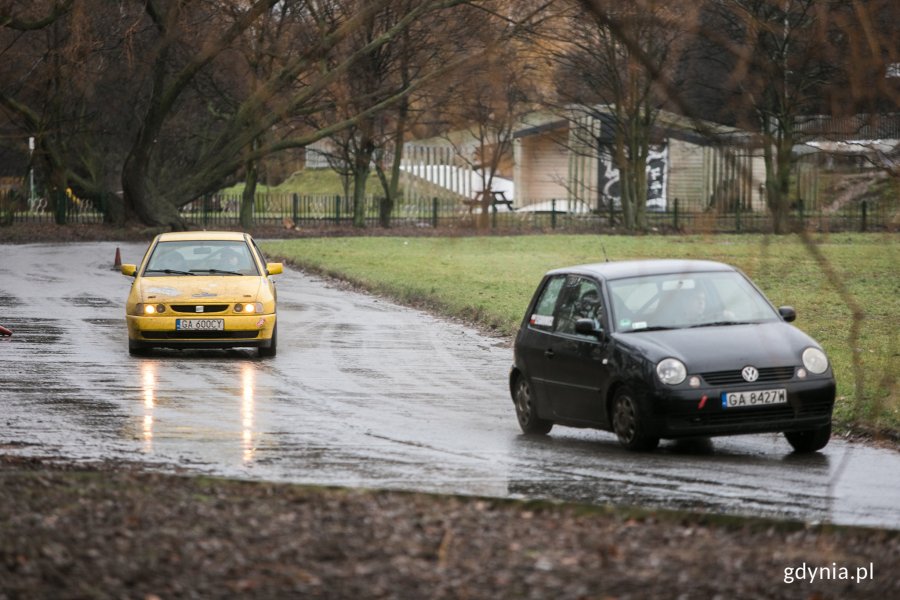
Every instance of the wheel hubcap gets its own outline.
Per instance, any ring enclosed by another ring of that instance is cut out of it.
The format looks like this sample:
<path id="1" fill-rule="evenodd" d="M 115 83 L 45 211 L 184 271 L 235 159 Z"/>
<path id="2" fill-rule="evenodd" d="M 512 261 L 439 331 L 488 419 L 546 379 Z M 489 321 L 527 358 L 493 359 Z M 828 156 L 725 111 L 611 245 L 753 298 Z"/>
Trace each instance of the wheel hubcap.
<path id="1" fill-rule="evenodd" d="M 634 408 L 631 399 L 626 396 L 622 396 L 617 403 L 614 416 L 614 427 L 617 434 L 620 438 L 626 442 L 630 442 L 634 437 L 635 433 L 635 423 Z"/>
<path id="2" fill-rule="evenodd" d="M 520 418 L 522 422 L 529 422 L 531 414 L 530 389 L 524 381 L 520 381 L 517 388 L 517 407 Z"/>

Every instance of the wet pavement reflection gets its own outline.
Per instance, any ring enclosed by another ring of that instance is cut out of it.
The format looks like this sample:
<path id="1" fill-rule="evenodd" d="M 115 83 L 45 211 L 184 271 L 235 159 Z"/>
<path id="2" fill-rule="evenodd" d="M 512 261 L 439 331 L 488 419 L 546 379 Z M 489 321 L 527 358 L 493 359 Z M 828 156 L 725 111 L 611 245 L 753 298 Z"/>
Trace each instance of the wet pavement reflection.
<path id="1" fill-rule="evenodd" d="M 546 438 L 524 437 L 519 432 L 505 382 L 512 356 L 508 343 L 379 299 L 347 291 L 289 269 L 279 278 L 279 356 L 261 361 L 253 350 L 159 351 L 137 359 L 127 354 L 123 307 L 131 280 L 110 269 L 117 245 L 125 262 L 138 262 L 146 246 L 138 244 L 93 244 L 0 246 L 0 324 L 13 330 L 13 337 L 0 339 L 0 404 L 3 408 L 0 451 L 65 456 L 78 460 L 123 459 L 152 463 L 161 469 L 184 468 L 217 475 L 288 482 L 664 507 L 900 528 L 900 453 L 835 440 L 820 454 L 796 457 L 780 435 L 766 435 L 664 442 L 657 452 L 637 455 L 621 449 L 610 433 L 556 427 Z"/>

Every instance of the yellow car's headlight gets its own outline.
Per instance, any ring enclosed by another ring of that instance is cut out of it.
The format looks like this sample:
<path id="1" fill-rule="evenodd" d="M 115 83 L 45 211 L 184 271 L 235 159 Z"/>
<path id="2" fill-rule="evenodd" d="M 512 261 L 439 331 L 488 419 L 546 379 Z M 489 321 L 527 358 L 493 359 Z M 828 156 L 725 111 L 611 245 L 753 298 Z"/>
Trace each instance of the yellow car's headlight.
<path id="1" fill-rule="evenodd" d="M 235 304 L 234 311 L 238 313 L 252 314 L 261 313 L 263 312 L 263 305 L 259 301 L 254 303 L 239 303 Z"/>
<path id="2" fill-rule="evenodd" d="M 149 316 L 165 312 L 166 308 L 164 304 L 141 303 L 136 304 L 136 305 L 134 314 L 140 316 Z"/>

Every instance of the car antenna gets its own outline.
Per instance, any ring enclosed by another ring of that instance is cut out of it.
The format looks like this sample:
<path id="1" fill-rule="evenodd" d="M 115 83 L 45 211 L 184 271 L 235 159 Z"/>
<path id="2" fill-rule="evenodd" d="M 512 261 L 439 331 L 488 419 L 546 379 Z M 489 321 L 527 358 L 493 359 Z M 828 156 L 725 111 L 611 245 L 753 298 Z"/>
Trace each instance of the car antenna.
<path id="1" fill-rule="evenodd" d="M 605 262 L 610 262 L 609 258 L 605 249 L 604 243 L 600 242 L 601 248 L 602 249 L 605 260 Z"/>

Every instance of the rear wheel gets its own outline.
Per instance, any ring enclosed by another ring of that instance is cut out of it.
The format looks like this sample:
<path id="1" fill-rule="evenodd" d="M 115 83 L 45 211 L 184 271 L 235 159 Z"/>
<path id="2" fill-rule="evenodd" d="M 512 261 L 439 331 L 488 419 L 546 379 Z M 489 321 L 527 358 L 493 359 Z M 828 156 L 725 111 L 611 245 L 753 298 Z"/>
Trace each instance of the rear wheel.
<path id="1" fill-rule="evenodd" d="M 831 425 L 829 422 L 827 425 L 817 429 L 804 431 L 792 432 L 785 432 L 784 434 L 787 440 L 791 445 L 796 453 L 809 453 L 818 451 L 825 447 L 829 442 L 831 433 Z"/>
<path id="2" fill-rule="evenodd" d="M 620 388 L 616 393 L 613 401 L 612 422 L 614 431 L 620 443 L 629 450 L 645 451 L 655 449 L 659 443 L 659 437 L 648 434 L 646 420 L 642 415 L 639 404 L 632 391 L 628 388 Z"/>
<path id="3" fill-rule="evenodd" d="M 543 435 L 548 433 L 551 429 L 553 425 L 552 421 L 546 420 L 541 418 L 537 415 L 533 390 L 527 378 L 523 375 L 519 375 L 515 383 L 513 390 L 513 398 L 518 421 L 522 430 L 526 434 L 534 434 Z"/>
<path id="4" fill-rule="evenodd" d="M 270 345 L 267 347 L 259 347 L 258 350 L 259 356 L 264 358 L 276 356 L 277 348 L 277 324 L 273 329 Z"/>

